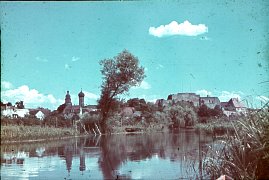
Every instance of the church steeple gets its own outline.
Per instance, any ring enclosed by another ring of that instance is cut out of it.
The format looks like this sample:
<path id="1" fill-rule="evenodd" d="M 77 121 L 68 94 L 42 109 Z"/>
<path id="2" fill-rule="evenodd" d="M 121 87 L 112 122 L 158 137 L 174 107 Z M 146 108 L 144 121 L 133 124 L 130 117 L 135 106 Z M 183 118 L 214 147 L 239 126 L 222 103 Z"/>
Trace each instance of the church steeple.
<path id="1" fill-rule="evenodd" d="M 72 106 L 71 97 L 69 93 L 69 92 L 68 90 L 65 98 L 65 105 L 68 106 Z"/>
<path id="2" fill-rule="evenodd" d="M 83 92 L 82 93 L 82 88 L 81 91 L 78 95 L 79 97 L 79 105 L 80 107 L 84 107 L 84 96 L 85 96 Z"/>

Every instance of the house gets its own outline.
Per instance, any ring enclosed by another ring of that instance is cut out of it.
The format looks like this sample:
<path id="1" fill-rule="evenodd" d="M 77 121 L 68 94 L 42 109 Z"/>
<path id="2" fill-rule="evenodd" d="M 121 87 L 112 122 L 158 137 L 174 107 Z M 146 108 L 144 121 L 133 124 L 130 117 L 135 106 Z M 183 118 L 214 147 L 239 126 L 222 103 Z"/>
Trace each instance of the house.
<path id="1" fill-rule="evenodd" d="M 39 109 L 31 109 L 29 113 L 31 117 L 32 117 L 36 118 L 40 120 L 44 120 L 46 116 L 47 117 L 51 112 L 51 111 L 47 109 L 41 108 L 37 108 Z"/>
<path id="2" fill-rule="evenodd" d="M 213 109 L 217 106 L 220 106 L 221 105 L 220 101 L 218 97 L 212 97 L 206 96 L 208 97 L 201 97 L 200 100 L 200 106 L 203 105 L 205 105 L 209 108 Z"/>
<path id="3" fill-rule="evenodd" d="M 29 115 L 29 109 L 19 109 L 13 106 L 9 107 L 8 106 L 5 110 L 1 110 L 1 115 L 4 116 L 11 118 L 23 118 L 28 115 Z"/>
<path id="4" fill-rule="evenodd" d="M 247 108 L 246 107 L 242 102 L 241 100 L 240 102 L 238 98 L 232 98 L 227 102 L 221 102 L 221 107 L 223 111 L 224 114 L 229 117 L 229 116 L 234 115 L 246 115 L 247 111 Z"/>

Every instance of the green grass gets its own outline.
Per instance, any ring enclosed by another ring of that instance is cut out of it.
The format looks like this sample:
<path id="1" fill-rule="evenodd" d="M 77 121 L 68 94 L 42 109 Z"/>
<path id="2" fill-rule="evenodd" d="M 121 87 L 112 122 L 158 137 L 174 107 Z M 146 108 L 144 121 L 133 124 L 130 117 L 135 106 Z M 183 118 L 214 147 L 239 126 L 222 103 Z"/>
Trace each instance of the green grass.
<path id="1" fill-rule="evenodd" d="M 79 134 L 75 131 L 75 129 L 67 128 L 55 128 L 51 127 L 33 126 L 27 126 L 11 125 L 7 125 L 5 126 L 1 126 L 1 142 L 19 141 L 24 140 L 30 140 L 45 139 L 56 138 L 60 138 L 68 136 L 74 136 Z"/>

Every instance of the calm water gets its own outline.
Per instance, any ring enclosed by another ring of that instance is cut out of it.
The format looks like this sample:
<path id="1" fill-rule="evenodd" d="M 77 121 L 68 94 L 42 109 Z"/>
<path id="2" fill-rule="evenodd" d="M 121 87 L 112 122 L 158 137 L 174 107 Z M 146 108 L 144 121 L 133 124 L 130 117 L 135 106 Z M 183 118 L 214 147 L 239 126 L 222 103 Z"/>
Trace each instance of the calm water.
<path id="1" fill-rule="evenodd" d="M 57 141 L 52 141 L 44 143 L 30 143 L 6 145 L 1 145 L 1 179 L 95 179 L 116 179 L 117 177 L 121 179 L 164 179 L 195 178 L 199 173 L 199 158 L 206 144 L 212 142 L 211 138 L 188 131 L 177 133 L 162 133 L 130 135 L 122 135 L 100 136 L 79 138 Z"/>

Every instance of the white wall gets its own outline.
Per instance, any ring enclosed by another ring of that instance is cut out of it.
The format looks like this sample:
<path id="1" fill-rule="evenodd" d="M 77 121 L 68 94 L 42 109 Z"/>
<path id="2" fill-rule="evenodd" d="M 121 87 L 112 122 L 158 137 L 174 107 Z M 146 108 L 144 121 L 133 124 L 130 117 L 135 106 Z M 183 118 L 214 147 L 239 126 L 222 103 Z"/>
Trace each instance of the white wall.
<path id="1" fill-rule="evenodd" d="M 19 118 L 20 117 L 22 118 L 25 117 L 27 115 L 29 115 L 29 109 L 13 109 L 15 110 L 11 109 L 7 109 L 2 111 L 2 115 L 10 117 L 13 117 L 13 114 L 17 114 Z"/>

